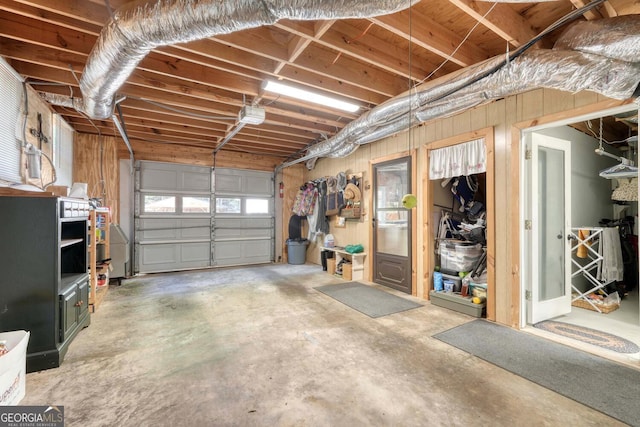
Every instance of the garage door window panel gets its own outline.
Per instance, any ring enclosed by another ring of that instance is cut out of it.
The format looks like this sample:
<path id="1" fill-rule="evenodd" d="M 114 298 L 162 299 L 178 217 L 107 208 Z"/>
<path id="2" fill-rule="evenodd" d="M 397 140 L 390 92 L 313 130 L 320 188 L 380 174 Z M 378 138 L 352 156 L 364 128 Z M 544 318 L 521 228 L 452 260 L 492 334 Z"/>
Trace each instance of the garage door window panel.
<path id="1" fill-rule="evenodd" d="M 143 197 L 143 213 L 176 213 L 176 209 L 177 201 L 175 196 L 162 195 L 150 194 L 144 194 Z"/>

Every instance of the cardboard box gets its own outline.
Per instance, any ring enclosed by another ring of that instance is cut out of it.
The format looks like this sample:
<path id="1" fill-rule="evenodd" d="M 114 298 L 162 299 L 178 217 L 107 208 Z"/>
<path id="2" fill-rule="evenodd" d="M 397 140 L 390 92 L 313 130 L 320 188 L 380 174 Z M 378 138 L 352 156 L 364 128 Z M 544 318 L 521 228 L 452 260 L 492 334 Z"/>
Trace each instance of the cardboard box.
<path id="1" fill-rule="evenodd" d="M 69 193 L 70 188 L 67 186 L 59 186 L 51 185 L 46 188 L 46 191 L 51 191 L 54 195 L 63 197 L 67 197 Z"/>
<path id="2" fill-rule="evenodd" d="M 0 333 L 0 341 L 5 341 L 9 352 L 0 357 L 0 406 L 18 405 L 25 395 L 26 385 L 26 353 L 30 332 L 22 331 L 16 331 Z"/>
<path id="3" fill-rule="evenodd" d="M 331 274 L 335 274 L 336 266 L 336 259 L 335 257 L 333 258 L 328 258 L 327 261 L 327 273 Z"/>
<path id="4" fill-rule="evenodd" d="M 352 264 L 350 263 L 343 263 L 342 266 L 342 278 L 345 280 L 351 281 L 352 279 Z"/>

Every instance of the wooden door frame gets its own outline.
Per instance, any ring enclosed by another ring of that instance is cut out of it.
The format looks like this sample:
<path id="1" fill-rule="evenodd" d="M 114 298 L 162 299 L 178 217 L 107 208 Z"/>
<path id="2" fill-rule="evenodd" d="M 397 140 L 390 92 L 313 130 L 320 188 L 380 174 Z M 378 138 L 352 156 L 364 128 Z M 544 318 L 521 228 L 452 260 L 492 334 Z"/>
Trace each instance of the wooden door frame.
<path id="1" fill-rule="evenodd" d="M 417 186 L 416 153 L 415 149 L 405 151 L 375 159 L 369 161 L 369 176 L 371 177 L 370 184 L 373 187 L 374 178 L 373 171 L 375 165 L 405 157 L 410 157 L 411 177 L 411 193 L 416 195 Z M 417 266 L 417 240 L 415 235 L 417 224 L 417 213 L 414 209 L 411 216 L 411 227 L 412 231 L 411 240 L 411 296 L 417 296 L 416 278 Z M 371 256 L 368 257 L 368 281 L 373 282 L 373 266 L 374 252 L 373 247 L 374 231 L 372 228 L 369 237 L 369 248 L 371 248 Z M 369 205 L 368 212 L 371 212 L 370 219 L 375 211 L 374 201 L 375 196 L 369 197 Z"/>
<path id="2" fill-rule="evenodd" d="M 438 225 L 432 223 L 431 215 L 433 204 L 433 183 L 429 178 L 430 165 L 429 160 L 431 151 L 437 149 L 456 145 L 478 139 L 484 138 L 486 147 L 486 218 L 487 264 L 487 289 L 486 316 L 488 320 L 495 321 L 496 317 L 495 255 L 495 194 L 494 168 L 495 162 L 494 145 L 494 127 L 487 127 L 481 129 L 434 142 L 424 147 L 423 161 L 425 166 L 423 170 L 422 183 L 424 198 L 422 208 L 424 221 L 423 230 L 423 240 L 425 249 L 423 251 L 423 294 L 425 299 L 429 299 L 429 292 L 432 288 L 432 272 L 435 266 L 433 249 L 435 245 L 432 229 Z"/>

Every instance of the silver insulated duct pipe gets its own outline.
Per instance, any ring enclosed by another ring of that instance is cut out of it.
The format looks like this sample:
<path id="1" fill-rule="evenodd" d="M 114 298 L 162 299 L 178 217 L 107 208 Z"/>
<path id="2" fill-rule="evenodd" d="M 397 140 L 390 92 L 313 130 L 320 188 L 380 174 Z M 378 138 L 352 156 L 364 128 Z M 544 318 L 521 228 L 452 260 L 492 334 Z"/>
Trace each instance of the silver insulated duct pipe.
<path id="1" fill-rule="evenodd" d="M 499 56 L 420 86 L 386 101 L 348 124 L 333 137 L 311 147 L 300 161 L 308 160 L 307 167 L 312 168 L 317 157 L 345 157 L 362 145 L 373 142 L 410 128 L 418 123 L 454 114 L 492 100 L 542 87 L 574 92 L 588 90 L 616 99 L 626 99 L 635 95 L 640 79 L 640 16 L 630 15 L 621 17 L 575 23 L 559 38 L 553 49 L 521 50 L 511 61 Z M 369 2 L 358 0 L 239 0 L 233 1 L 211 0 L 149 0 L 142 2 L 134 2 L 116 11 L 102 32 L 90 55 L 80 83 L 83 98 L 71 98 L 48 94 L 47 98 L 50 103 L 72 107 L 93 119 L 105 119 L 112 116 L 115 103 L 114 95 L 143 58 L 154 48 L 191 41 L 275 23 L 280 19 L 307 20 L 363 18 L 398 12 L 411 6 L 416 0 L 392 0 Z M 573 19 L 604 0 L 592 0 L 588 5 L 569 14 L 567 19 Z"/>
<path id="2" fill-rule="evenodd" d="M 106 119 L 113 114 L 115 92 L 122 86 L 141 60 L 154 48 L 197 40 L 266 25 L 271 25 L 282 19 L 301 20 L 324 20 L 372 17 L 397 12 L 409 7 L 418 0 L 386 0 L 372 1 L 350 0 L 238 0 L 231 1 L 212 0 L 153 0 L 155 1 L 134 2 L 117 10 L 102 31 L 89 57 L 81 78 L 80 87 L 83 97 L 82 111 L 94 119 Z"/>
<path id="3" fill-rule="evenodd" d="M 538 88 L 551 88 L 571 92 L 589 90 L 614 99 L 624 100 L 636 96 L 640 82 L 640 16 L 631 15 L 594 21 L 578 22 L 565 31 L 557 41 L 553 49 L 542 49 L 527 51 L 507 62 L 501 55 L 420 86 L 381 104 L 347 125 L 333 137 L 309 148 L 305 156 L 307 168 L 312 169 L 315 164 L 313 157 L 342 157 L 351 153 L 360 145 L 376 141 L 402 131 L 406 131 L 415 124 L 452 115 L 487 102 Z"/>

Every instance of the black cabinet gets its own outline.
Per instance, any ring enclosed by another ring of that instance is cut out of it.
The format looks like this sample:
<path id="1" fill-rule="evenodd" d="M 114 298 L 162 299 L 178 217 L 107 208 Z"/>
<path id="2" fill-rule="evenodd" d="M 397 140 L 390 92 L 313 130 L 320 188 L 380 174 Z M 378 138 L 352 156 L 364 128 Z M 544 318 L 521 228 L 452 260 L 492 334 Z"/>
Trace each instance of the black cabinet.
<path id="1" fill-rule="evenodd" d="M 72 336 L 88 315 L 89 282 L 83 279 L 67 288 L 60 296 L 60 341 L 64 342 Z"/>
<path id="2" fill-rule="evenodd" d="M 27 371 L 31 372 L 59 366 L 71 342 L 81 329 L 89 325 L 90 317 L 88 308 L 89 278 L 87 271 L 88 226 L 89 204 L 83 200 L 53 197 L 20 197 L 6 196 L 0 198 L 0 331 L 27 330 L 31 332 L 27 353 Z"/>

